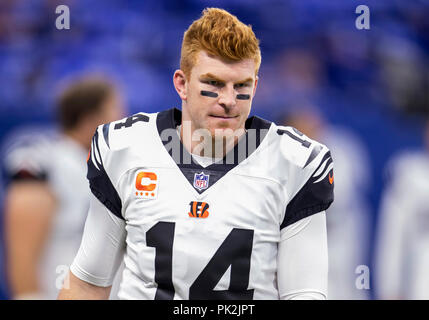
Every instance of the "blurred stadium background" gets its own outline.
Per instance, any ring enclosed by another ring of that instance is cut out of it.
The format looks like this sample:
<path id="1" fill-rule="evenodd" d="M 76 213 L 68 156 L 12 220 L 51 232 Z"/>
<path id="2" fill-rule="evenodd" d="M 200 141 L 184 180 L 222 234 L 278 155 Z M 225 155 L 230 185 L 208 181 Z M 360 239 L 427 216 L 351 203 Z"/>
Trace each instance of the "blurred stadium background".
<path id="1" fill-rule="evenodd" d="M 298 128 L 310 136 L 323 125 L 344 139 L 336 144 L 344 147 L 342 160 L 347 158 L 345 180 L 362 180 L 348 189 L 341 208 L 346 211 L 361 205 L 368 219 L 364 224 L 357 246 L 361 246 L 371 271 L 374 264 L 374 250 L 381 195 L 385 186 L 385 168 L 394 155 L 407 150 L 423 150 L 425 121 L 429 106 L 429 1 L 381 0 L 353 1 L 335 0 L 327 1 L 305 0 L 262 1 L 248 0 L 186 0 L 182 1 L 164 0 L 85 0 L 0 0 L 0 143 L 5 143 L 14 129 L 35 125 L 52 126 L 55 122 L 55 95 L 63 79 L 80 73 L 92 71 L 102 72 L 116 79 L 120 84 L 126 97 L 129 115 L 140 111 L 154 112 L 174 106 L 180 107 L 180 101 L 172 85 L 172 74 L 179 65 L 180 48 L 183 32 L 192 21 L 200 16 L 202 9 L 209 6 L 224 8 L 252 27 L 261 42 L 262 62 L 259 85 L 253 105 L 252 113 L 273 121 L 293 120 Z M 55 8 L 61 4 L 69 5 L 71 19 L 70 30 L 57 30 Z M 355 26 L 356 6 L 366 4 L 370 10 L 370 30 L 358 30 Z M 7 283 L 4 273 L 4 263 L 1 263 L 1 298 L 7 298 Z M 373 273 L 371 276 L 371 285 L 365 298 L 376 298 Z M 342 191 L 339 185 L 336 190 L 337 200 Z M 322 142 L 335 141 L 335 134 L 331 140 L 319 138 Z M 7 177 L 3 174 L 3 187 L 7 182 Z"/>

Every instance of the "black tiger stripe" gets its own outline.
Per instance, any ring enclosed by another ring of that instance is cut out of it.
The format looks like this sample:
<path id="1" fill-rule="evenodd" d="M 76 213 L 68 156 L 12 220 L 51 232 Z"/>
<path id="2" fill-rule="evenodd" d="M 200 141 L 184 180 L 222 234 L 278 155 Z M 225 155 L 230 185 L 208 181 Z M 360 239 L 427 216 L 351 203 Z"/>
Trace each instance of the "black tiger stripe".
<path id="1" fill-rule="evenodd" d="M 92 149 L 94 153 L 94 161 L 97 165 L 99 167 L 103 167 L 101 154 L 99 149 L 98 140 L 98 131 L 96 130 L 95 134 L 94 134 L 92 143 L 93 147 Z M 99 162 L 95 153 L 97 152 L 98 154 L 98 156 L 100 160 Z M 90 158 L 92 158 L 92 154 L 91 153 Z"/>
<path id="2" fill-rule="evenodd" d="M 208 204 L 204 202 L 203 203 L 203 207 L 201 211 L 203 215 L 207 210 L 208 208 Z"/>
<path id="3" fill-rule="evenodd" d="M 93 149 L 94 155 L 90 154 L 90 158 L 87 164 L 88 167 L 87 176 L 89 183 L 90 188 L 95 197 L 108 209 L 115 215 L 123 220 L 122 213 L 122 202 L 117 191 L 113 185 L 102 163 L 100 163 L 97 159 L 96 153 L 98 152 L 98 156 L 102 162 L 101 153 L 99 149 L 98 142 L 98 131 L 95 132 L 93 139 L 91 149 Z M 97 164 L 98 168 L 94 165 Z"/>
<path id="4" fill-rule="evenodd" d="M 326 159 L 330 158 L 332 159 L 330 151 L 328 151 L 323 157 L 316 169 L 315 169 L 313 174 L 316 173 L 325 161 Z"/>
<path id="5" fill-rule="evenodd" d="M 312 178 L 315 180 L 319 179 L 321 177 L 325 174 L 327 169 L 332 162 L 333 162 L 332 158 L 329 158 L 326 163 L 325 167 L 324 168 L 320 174 Z"/>
<path id="6" fill-rule="evenodd" d="M 109 139 L 109 131 L 110 123 L 108 123 L 103 125 L 103 133 L 104 139 L 106 143 L 110 150 Z"/>

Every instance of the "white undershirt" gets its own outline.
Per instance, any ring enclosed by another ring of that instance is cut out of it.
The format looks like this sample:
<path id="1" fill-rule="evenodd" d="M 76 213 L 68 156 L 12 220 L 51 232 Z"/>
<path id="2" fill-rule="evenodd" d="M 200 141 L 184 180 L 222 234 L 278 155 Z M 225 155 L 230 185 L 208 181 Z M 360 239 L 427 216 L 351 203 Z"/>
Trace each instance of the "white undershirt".
<path id="1" fill-rule="evenodd" d="M 221 158 L 219 158 L 205 157 L 194 154 L 191 154 L 194 161 L 204 168 L 205 168 L 210 165 L 223 159 Z"/>
<path id="2" fill-rule="evenodd" d="M 223 158 L 218 157 L 220 158 L 206 157 L 200 156 L 196 154 L 192 154 L 191 152 L 191 155 L 195 162 L 196 162 L 201 166 L 204 168 L 214 163 L 222 160 Z M 179 137 L 179 139 L 181 138 L 180 135 L 181 125 L 180 125 L 176 127 L 176 131 Z"/>

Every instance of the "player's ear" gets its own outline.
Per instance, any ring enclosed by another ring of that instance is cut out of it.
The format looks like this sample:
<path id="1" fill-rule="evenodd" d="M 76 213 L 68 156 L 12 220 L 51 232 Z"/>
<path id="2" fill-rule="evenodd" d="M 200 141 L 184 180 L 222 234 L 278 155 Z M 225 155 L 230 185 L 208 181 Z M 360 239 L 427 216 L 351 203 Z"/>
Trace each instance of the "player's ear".
<path id="1" fill-rule="evenodd" d="M 258 83 L 259 78 L 257 75 L 254 83 L 254 86 L 252 96 L 253 97 L 255 96 L 256 90 Z"/>
<path id="2" fill-rule="evenodd" d="M 186 100 L 187 98 L 187 85 L 186 87 L 187 81 L 186 76 L 182 70 L 178 69 L 179 70 L 176 70 L 174 74 L 173 79 L 174 86 L 177 92 L 182 100 Z"/>

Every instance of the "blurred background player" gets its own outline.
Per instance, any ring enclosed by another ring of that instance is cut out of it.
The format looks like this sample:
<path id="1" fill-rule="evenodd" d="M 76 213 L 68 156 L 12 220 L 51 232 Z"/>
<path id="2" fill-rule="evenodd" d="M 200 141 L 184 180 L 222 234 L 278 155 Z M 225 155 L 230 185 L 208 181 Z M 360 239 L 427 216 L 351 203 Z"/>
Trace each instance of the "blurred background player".
<path id="1" fill-rule="evenodd" d="M 378 299 L 429 299 L 429 121 L 428 119 L 425 132 L 426 150 L 422 151 L 405 151 L 395 156 L 388 167 L 387 178 L 387 186 L 383 195 L 379 218 L 377 253 L 376 259 L 377 283 L 376 291 Z"/>
<path id="2" fill-rule="evenodd" d="M 60 129 L 60 133 L 53 135 L 31 132 L 14 139 L 9 145 L 6 152 L 5 166 L 10 182 L 5 195 L 5 230 L 7 271 L 13 299 L 55 299 L 69 266 L 79 247 L 89 204 L 89 188 L 86 178 L 86 161 L 92 137 L 97 125 L 121 118 L 123 107 L 122 97 L 112 83 L 103 79 L 99 76 L 85 76 L 74 80 L 62 91 L 57 102 L 58 107 L 57 112 Z"/>
<path id="3" fill-rule="evenodd" d="M 4 233 L 0 231 L 0 300 L 5 300 L 9 298 L 9 292 L 8 283 L 5 270 L 5 265 L 3 262 L 5 254 L 4 251 Z M 4 193 L 3 188 L 0 188 L 0 203 L 3 203 Z M 3 230 L 3 218 L 0 214 L 0 230 Z M 3 186 L 2 176 L 0 174 L 0 182 Z"/>
<path id="4" fill-rule="evenodd" d="M 361 265 L 369 266 L 369 254 L 368 250 L 370 230 L 369 209 L 368 201 L 366 197 L 369 179 L 369 163 L 366 149 L 359 139 L 350 130 L 331 125 L 326 121 L 315 106 L 303 103 L 289 106 L 289 112 L 281 118 L 282 123 L 296 128 L 312 139 L 318 139 L 329 147 L 336 165 L 335 183 L 338 188 L 335 192 L 336 200 L 327 211 L 328 250 L 329 260 L 328 298 L 332 300 L 339 299 L 370 299 L 369 290 L 356 287 L 356 268 Z"/>

